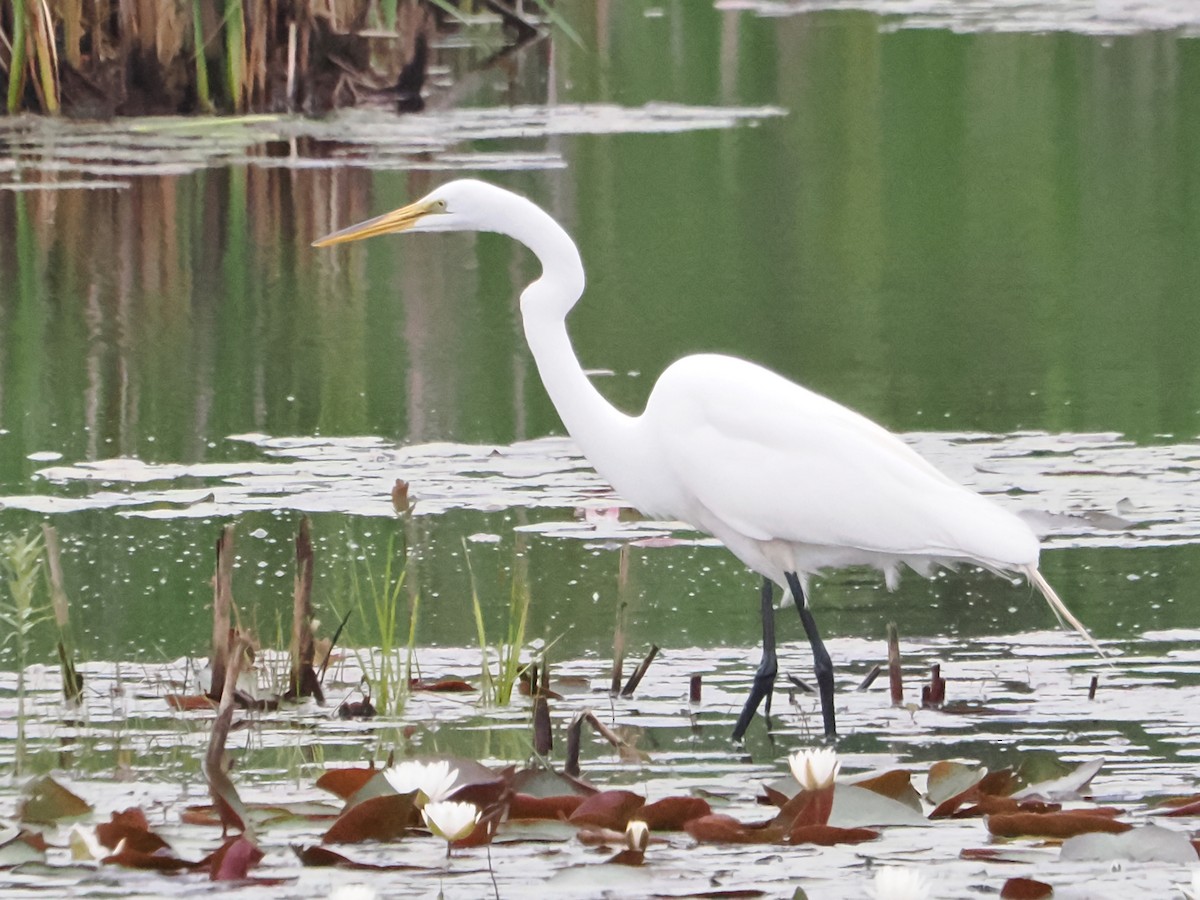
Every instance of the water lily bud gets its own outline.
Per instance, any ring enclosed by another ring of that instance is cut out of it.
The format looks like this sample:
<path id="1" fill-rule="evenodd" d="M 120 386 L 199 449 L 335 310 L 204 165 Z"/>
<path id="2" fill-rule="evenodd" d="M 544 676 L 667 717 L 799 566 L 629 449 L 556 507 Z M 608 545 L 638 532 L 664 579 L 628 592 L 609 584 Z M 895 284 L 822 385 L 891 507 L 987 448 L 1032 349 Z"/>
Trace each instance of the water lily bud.
<path id="1" fill-rule="evenodd" d="M 69 844 L 71 851 L 72 859 L 76 861 L 94 861 L 103 859 L 109 855 L 109 850 L 101 845 L 93 828 L 85 828 L 77 823 L 72 828 L 69 834 Z"/>
<path id="2" fill-rule="evenodd" d="M 650 831 L 647 822 L 640 820 L 630 820 L 627 824 L 625 832 L 627 845 L 630 850 L 645 851 L 649 843 Z"/>
<path id="3" fill-rule="evenodd" d="M 792 773 L 802 790 L 815 791 L 833 785 L 841 765 L 835 750 L 828 748 L 799 751 L 791 755 L 788 760 Z"/>

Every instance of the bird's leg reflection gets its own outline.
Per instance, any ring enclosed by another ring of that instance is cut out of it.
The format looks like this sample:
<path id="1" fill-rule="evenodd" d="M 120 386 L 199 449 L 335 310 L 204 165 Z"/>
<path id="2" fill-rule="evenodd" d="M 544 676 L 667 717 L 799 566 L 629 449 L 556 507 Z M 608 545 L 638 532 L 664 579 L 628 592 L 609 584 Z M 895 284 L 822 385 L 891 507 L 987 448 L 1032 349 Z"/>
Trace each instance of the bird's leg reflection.
<path id="1" fill-rule="evenodd" d="M 826 737 L 831 738 L 836 737 L 836 727 L 834 707 L 834 688 L 832 662 L 818 631 L 815 621 L 808 604 L 796 573 L 788 572 L 786 578 L 802 622 L 809 640 L 813 655 L 815 676 L 817 680 Z"/>
<path id="2" fill-rule="evenodd" d="M 760 703 L 765 699 L 766 703 L 764 713 L 769 729 L 769 721 L 771 701 L 778 668 L 775 647 L 773 596 L 773 585 L 770 579 L 764 577 L 761 598 L 761 610 L 763 629 L 763 650 L 760 665 L 755 675 L 750 694 L 740 715 L 733 734 L 733 739 L 738 741 L 742 738 Z"/>

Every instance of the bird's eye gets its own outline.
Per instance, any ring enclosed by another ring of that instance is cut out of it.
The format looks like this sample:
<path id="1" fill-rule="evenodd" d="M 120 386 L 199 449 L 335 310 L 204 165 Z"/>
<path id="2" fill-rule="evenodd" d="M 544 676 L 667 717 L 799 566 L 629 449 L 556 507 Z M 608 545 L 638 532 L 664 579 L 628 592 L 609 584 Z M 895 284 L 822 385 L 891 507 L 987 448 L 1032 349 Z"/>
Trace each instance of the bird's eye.
<path id="1" fill-rule="evenodd" d="M 438 199 L 433 202 L 432 206 L 435 211 L 440 212 L 445 212 L 447 209 L 447 202 L 443 199 Z"/>

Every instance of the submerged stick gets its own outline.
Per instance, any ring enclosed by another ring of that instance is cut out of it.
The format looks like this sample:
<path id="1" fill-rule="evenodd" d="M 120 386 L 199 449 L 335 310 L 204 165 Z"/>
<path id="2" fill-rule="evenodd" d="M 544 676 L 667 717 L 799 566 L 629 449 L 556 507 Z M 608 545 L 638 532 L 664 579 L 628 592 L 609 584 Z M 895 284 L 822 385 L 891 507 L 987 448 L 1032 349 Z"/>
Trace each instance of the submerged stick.
<path id="1" fill-rule="evenodd" d="M 899 648 L 898 630 L 895 623 L 888 623 L 887 628 L 888 656 L 888 664 L 891 701 L 893 706 L 902 706 L 904 701 Z"/>
<path id="2" fill-rule="evenodd" d="M 864 692 L 868 690 L 881 673 L 882 669 L 881 665 L 875 664 L 867 674 L 855 690 L 858 692 Z"/>
<path id="3" fill-rule="evenodd" d="M 64 588 L 57 532 L 53 525 L 43 524 L 42 528 L 48 568 L 51 604 L 59 635 L 57 650 L 60 661 L 62 687 L 64 698 L 70 703 L 77 703 L 82 699 L 83 679 L 76 669 L 74 659 L 74 649 L 69 626 L 69 602 Z"/>
<path id="4" fill-rule="evenodd" d="M 651 648 L 647 655 L 642 662 L 632 674 L 621 693 L 622 697 L 627 698 L 631 697 L 654 659 L 658 653 L 660 648 L 656 645 L 652 644 Z"/>
<path id="5" fill-rule="evenodd" d="M 573 719 L 568 729 L 567 738 L 568 742 L 566 757 L 564 764 L 564 773 L 572 777 L 578 777 L 580 773 L 579 760 L 580 755 L 582 726 L 585 721 L 616 750 L 623 755 L 634 752 L 632 746 L 601 722 L 592 710 L 580 710 Z"/>

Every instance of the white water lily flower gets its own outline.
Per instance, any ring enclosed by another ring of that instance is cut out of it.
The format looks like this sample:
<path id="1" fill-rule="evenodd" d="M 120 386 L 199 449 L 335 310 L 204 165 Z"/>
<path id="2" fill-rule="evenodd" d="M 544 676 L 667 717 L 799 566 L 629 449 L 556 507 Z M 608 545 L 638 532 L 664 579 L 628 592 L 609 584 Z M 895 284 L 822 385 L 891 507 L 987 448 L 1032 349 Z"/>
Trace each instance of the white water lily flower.
<path id="1" fill-rule="evenodd" d="M 879 869 L 869 892 L 873 900 L 927 900 L 931 896 L 929 883 L 918 869 L 898 866 L 887 866 Z"/>
<path id="2" fill-rule="evenodd" d="M 363 884 L 340 885 L 331 892 L 329 900 L 378 900 L 379 895 L 371 886 Z"/>
<path id="3" fill-rule="evenodd" d="M 832 785 L 840 769 L 840 764 L 836 751 L 831 748 L 818 748 L 820 749 L 799 751 L 789 756 L 788 760 L 792 773 L 802 790 L 813 791 L 828 787 Z"/>
<path id="4" fill-rule="evenodd" d="M 439 801 L 426 804 L 422 812 L 425 822 L 435 834 L 450 842 L 456 841 L 466 837 L 472 833 L 481 816 L 481 811 L 476 805 L 468 802 Z"/>
<path id="5" fill-rule="evenodd" d="M 417 803 L 421 805 L 443 800 L 452 793 L 457 781 L 458 771 L 443 760 L 426 763 L 411 760 L 394 765 L 384 771 L 384 776 L 391 786 L 400 794 L 418 792 Z"/>
<path id="6" fill-rule="evenodd" d="M 1185 888 L 1181 890 L 1187 900 L 1200 900 L 1200 868 L 1193 868 L 1192 873 L 1191 888 L 1190 892 Z"/>

